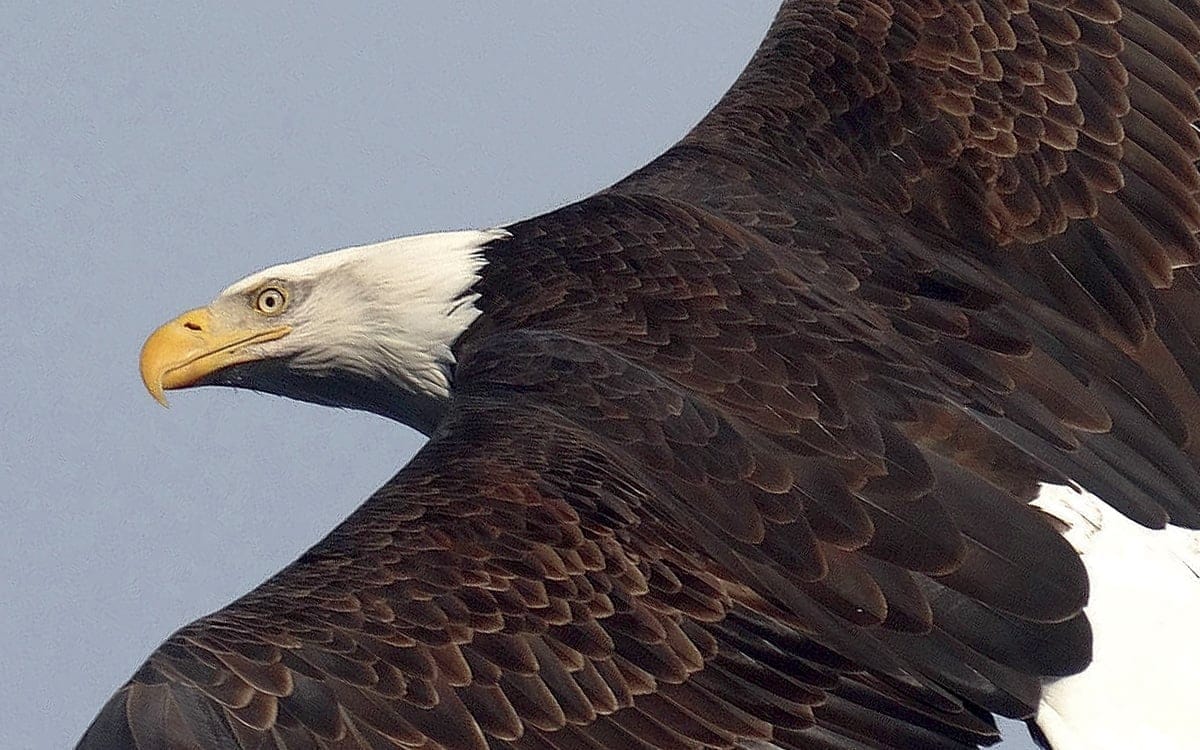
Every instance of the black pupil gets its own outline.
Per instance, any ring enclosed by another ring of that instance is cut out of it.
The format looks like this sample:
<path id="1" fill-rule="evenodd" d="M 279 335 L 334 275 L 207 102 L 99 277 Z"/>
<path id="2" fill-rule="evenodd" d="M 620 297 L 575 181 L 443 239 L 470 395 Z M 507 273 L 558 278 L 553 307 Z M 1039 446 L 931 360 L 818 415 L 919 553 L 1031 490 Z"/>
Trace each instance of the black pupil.
<path id="1" fill-rule="evenodd" d="M 263 306 L 268 309 L 274 308 L 277 302 L 276 295 L 270 292 L 265 294 L 262 301 Z"/>

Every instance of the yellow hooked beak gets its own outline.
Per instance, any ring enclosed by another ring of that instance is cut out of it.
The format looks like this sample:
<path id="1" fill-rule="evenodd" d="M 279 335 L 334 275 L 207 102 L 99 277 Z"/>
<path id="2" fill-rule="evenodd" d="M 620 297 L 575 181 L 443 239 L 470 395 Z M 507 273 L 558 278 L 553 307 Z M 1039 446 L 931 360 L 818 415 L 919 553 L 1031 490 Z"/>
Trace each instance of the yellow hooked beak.
<path id="1" fill-rule="evenodd" d="M 187 312 L 157 329 L 149 336 L 142 349 L 140 359 L 141 376 L 148 391 L 161 405 L 167 406 L 164 390 L 190 387 L 206 376 L 232 365 L 252 361 L 258 357 L 245 352 L 246 345 L 279 339 L 291 331 L 291 326 L 278 326 L 266 329 L 227 328 L 206 308 L 198 308 Z"/>

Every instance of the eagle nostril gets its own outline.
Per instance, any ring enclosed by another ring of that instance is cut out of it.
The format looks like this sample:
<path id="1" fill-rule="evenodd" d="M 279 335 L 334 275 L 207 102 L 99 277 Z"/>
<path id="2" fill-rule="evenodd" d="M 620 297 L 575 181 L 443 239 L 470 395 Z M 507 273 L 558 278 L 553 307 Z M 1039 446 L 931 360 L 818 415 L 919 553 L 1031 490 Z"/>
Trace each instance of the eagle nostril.
<path id="1" fill-rule="evenodd" d="M 184 327 L 190 330 L 197 331 L 201 331 L 202 329 L 200 325 L 192 321 L 184 321 Z"/>

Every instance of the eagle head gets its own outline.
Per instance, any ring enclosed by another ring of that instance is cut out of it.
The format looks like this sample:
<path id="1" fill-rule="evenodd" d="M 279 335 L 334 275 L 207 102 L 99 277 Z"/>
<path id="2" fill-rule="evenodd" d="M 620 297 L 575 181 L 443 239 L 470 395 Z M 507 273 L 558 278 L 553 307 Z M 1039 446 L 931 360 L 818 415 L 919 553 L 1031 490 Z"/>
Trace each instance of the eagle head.
<path id="1" fill-rule="evenodd" d="M 140 362 L 142 380 L 155 399 L 166 406 L 164 391 L 206 385 L 246 388 L 326 405 L 367 410 L 400 420 L 428 434 L 439 420 L 450 392 L 454 363 L 453 344 L 480 314 L 473 288 L 485 265 L 484 248 L 509 235 L 503 229 L 438 233 L 400 238 L 365 246 L 347 248 L 268 268 L 230 285 L 207 306 L 188 311 L 154 331 L 143 346 Z"/>

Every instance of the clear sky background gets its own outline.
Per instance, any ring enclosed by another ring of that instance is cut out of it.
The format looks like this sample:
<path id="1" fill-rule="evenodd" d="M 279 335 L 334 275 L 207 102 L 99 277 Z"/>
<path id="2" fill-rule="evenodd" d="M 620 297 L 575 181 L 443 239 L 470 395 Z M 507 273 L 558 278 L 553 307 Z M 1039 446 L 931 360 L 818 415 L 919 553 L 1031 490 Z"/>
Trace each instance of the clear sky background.
<path id="1" fill-rule="evenodd" d="M 404 463 L 420 443 L 417 434 L 379 418 L 241 392 L 202 390 L 173 395 L 170 412 L 157 407 L 140 385 L 135 364 L 142 339 L 160 322 L 208 300 L 226 284 L 261 267 L 328 249 L 432 230 L 496 225 L 544 212 L 609 184 L 662 151 L 701 117 L 735 78 L 768 26 L 777 0 L 715 0 L 679 2 L 370 2 L 303 7 L 287 3 L 7 3 L 0 5 L 0 514 L 0 748 L 64 748 L 74 742 L 103 702 L 172 630 L 244 593 L 313 544 Z M 1004 747 L 1032 748 L 1024 738 Z"/>

